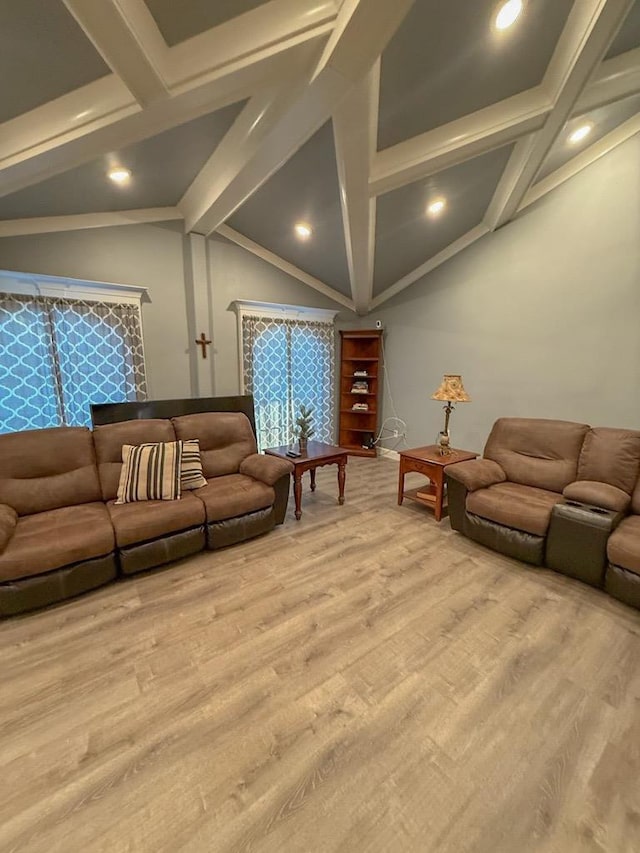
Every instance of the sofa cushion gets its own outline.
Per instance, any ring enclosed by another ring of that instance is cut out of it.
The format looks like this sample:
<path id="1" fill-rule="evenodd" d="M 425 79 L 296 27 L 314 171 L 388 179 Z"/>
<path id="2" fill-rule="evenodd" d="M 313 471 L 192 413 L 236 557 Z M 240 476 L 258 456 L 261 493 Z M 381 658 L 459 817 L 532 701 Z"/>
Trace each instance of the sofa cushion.
<path id="1" fill-rule="evenodd" d="M 5 504 L 0 504 L 0 554 L 5 549 L 14 533 L 18 518 L 16 511 L 11 507 Z"/>
<path id="2" fill-rule="evenodd" d="M 550 520 L 552 509 L 555 504 L 564 501 L 559 493 L 519 484 L 507 482 L 494 485 L 468 494 L 466 501 L 466 508 L 469 512 L 505 526 L 540 536 L 546 535 Z"/>
<path id="3" fill-rule="evenodd" d="M 561 493 L 565 486 L 576 480 L 578 461 L 583 442 L 588 429 L 587 425 L 565 421 L 519 418 L 501 418 L 494 424 L 484 451 L 484 457 L 495 461 L 503 468 L 508 481 Z"/>
<path id="4" fill-rule="evenodd" d="M 152 444 L 132 445 L 122 445 L 122 464 L 116 500 L 118 504 L 141 501 L 156 500 L 172 501 L 181 497 L 181 475 L 182 441 L 171 441 Z"/>
<path id="5" fill-rule="evenodd" d="M 625 512 L 630 503 L 630 497 L 628 493 L 607 483 L 583 480 L 579 480 L 568 485 L 563 491 L 563 496 L 568 500 L 576 501 L 619 512 Z"/>
<path id="6" fill-rule="evenodd" d="M 632 494 L 631 501 L 631 512 L 640 515 L 640 478 L 636 484 L 636 485 Z"/>
<path id="7" fill-rule="evenodd" d="M 58 508 L 20 518 L 8 546 L 0 556 L 0 582 L 37 575 L 86 560 L 104 556 L 114 551 L 114 534 L 107 510 L 103 503 L 89 503 L 78 506 Z"/>
<path id="8" fill-rule="evenodd" d="M 592 428 L 587 433 L 580 456 L 577 476 L 578 480 L 598 481 L 618 488 L 630 495 L 636 483 L 640 469 L 640 432 L 631 430 L 612 428 Z"/>
<path id="9" fill-rule="evenodd" d="M 155 500 L 122 504 L 116 504 L 112 500 L 106 504 L 115 532 L 117 547 L 123 547 L 147 541 L 204 524 L 205 514 L 203 506 L 193 493 L 186 492 L 179 501 L 170 501 Z"/>
<path id="10" fill-rule="evenodd" d="M 275 493 L 272 487 L 250 477 L 240 474 L 231 474 L 215 478 L 206 486 L 194 493 L 203 502 L 206 509 L 207 522 L 213 522 L 236 517 L 272 506 L 275 499 Z"/>
<path id="11" fill-rule="evenodd" d="M 176 437 L 170 419 L 138 419 L 93 427 L 93 435 L 102 495 L 104 502 L 116 498 L 122 464 L 122 445 L 138 445 L 149 443 L 175 441 Z"/>
<path id="12" fill-rule="evenodd" d="M 99 501 L 101 496 L 91 431 L 83 427 L 61 427 L 48 429 L 32 430 L 0 435 L 0 502 L 13 507 L 20 516 L 40 513 L 57 508 Z"/>
<path id="13" fill-rule="evenodd" d="M 195 438 L 199 439 L 204 478 L 208 479 L 218 476 L 237 473 L 241 463 L 247 456 L 256 453 L 255 438 L 248 418 L 243 413 L 223 412 L 208 412 L 177 417 L 172 419 L 176 437 L 184 441 Z"/>
<path id="14" fill-rule="evenodd" d="M 190 439 L 183 442 L 182 460 L 181 464 L 180 479 L 181 491 L 194 490 L 207 485 L 207 481 L 203 475 L 199 443 L 199 439 Z"/>
<path id="15" fill-rule="evenodd" d="M 631 516 L 624 519 L 609 538 L 607 546 L 607 555 L 610 562 L 636 574 L 640 575 L 640 516 Z"/>

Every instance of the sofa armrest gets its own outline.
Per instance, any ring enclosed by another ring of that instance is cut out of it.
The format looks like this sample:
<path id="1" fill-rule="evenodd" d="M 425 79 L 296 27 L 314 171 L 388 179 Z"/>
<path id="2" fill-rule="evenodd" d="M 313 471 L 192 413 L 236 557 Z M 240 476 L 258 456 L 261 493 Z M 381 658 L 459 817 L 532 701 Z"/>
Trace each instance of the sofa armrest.
<path id="1" fill-rule="evenodd" d="M 580 480 L 567 485 L 563 491 L 563 496 L 570 501 L 575 501 L 617 512 L 626 512 L 631 502 L 631 497 L 624 491 L 609 484 L 596 481 Z"/>
<path id="2" fill-rule="evenodd" d="M 494 461 L 486 459 L 477 459 L 464 462 L 455 463 L 447 466 L 445 470 L 447 476 L 461 483 L 467 491 L 472 492 L 499 483 L 506 481 L 506 476 L 500 465 Z"/>
<path id="3" fill-rule="evenodd" d="M 256 453 L 245 458 L 240 465 L 239 469 L 240 473 L 260 481 L 268 485 L 273 486 L 278 479 L 285 475 L 291 474 L 294 467 L 292 463 L 288 461 L 274 456 L 270 456 Z"/>
<path id="4" fill-rule="evenodd" d="M 4 551 L 10 540 L 17 524 L 18 516 L 15 510 L 11 507 L 5 504 L 0 504 L 0 554 Z"/>

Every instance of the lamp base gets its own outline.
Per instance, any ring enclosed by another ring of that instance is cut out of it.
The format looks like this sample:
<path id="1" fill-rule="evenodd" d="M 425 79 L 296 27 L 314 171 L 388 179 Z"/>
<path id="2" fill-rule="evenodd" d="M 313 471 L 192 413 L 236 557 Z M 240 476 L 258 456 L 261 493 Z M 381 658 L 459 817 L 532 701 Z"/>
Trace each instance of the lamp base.
<path id="1" fill-rule="evenodd" d="M 439 447 L 439 452 L 441 456 L 446 456 L 451 454 L 450 445 L 450 438 L 448 432 L 439 432 L 437 443 Z"/>

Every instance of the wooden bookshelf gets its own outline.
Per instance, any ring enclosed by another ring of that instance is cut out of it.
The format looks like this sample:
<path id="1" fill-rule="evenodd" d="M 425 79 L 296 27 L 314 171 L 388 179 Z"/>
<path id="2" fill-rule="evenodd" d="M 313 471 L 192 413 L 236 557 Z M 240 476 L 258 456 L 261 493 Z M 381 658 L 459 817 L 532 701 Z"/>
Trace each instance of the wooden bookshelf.
<path id="1" fill-rule="evenodd" d="M 376 448 L 363 447 L 369 437 L 377 438 L 378 419 L 382 398 L 382 387 L 381 330 L 341 330 L 339 428 L 339 444 L 354 456 L 376 456 Z M 354 404 L 366 404 L 367 409 L 353 408 Z"/>

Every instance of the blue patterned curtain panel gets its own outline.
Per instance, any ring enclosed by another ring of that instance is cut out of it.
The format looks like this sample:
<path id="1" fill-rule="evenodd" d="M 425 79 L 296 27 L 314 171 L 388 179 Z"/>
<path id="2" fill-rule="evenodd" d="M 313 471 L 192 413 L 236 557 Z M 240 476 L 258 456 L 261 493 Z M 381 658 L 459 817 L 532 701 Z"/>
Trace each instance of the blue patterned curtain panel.
<path id="1" fill-rule="evenodd" d="M 335 344 L 333 324 L 309 321 L 287 320 L 278 318 L 243 316 L 243 368 L 245 392 L 254 395 L 257 438 L 260 449 L 288 444 L 294 441 L 295 417 L 301 404 L 314 407 L 314 440 L 329 443 L 334 442 L 334 362 Z"/>
<path id="2" fill-rule="evenodd" d="M 96 403 L 145 400 L 146 387 L 139 307 L 128 304 L 113 304 L 7 294 L 0 294 L 0 432 L 66 425 L 90 425 L 90 404 Z"/>

